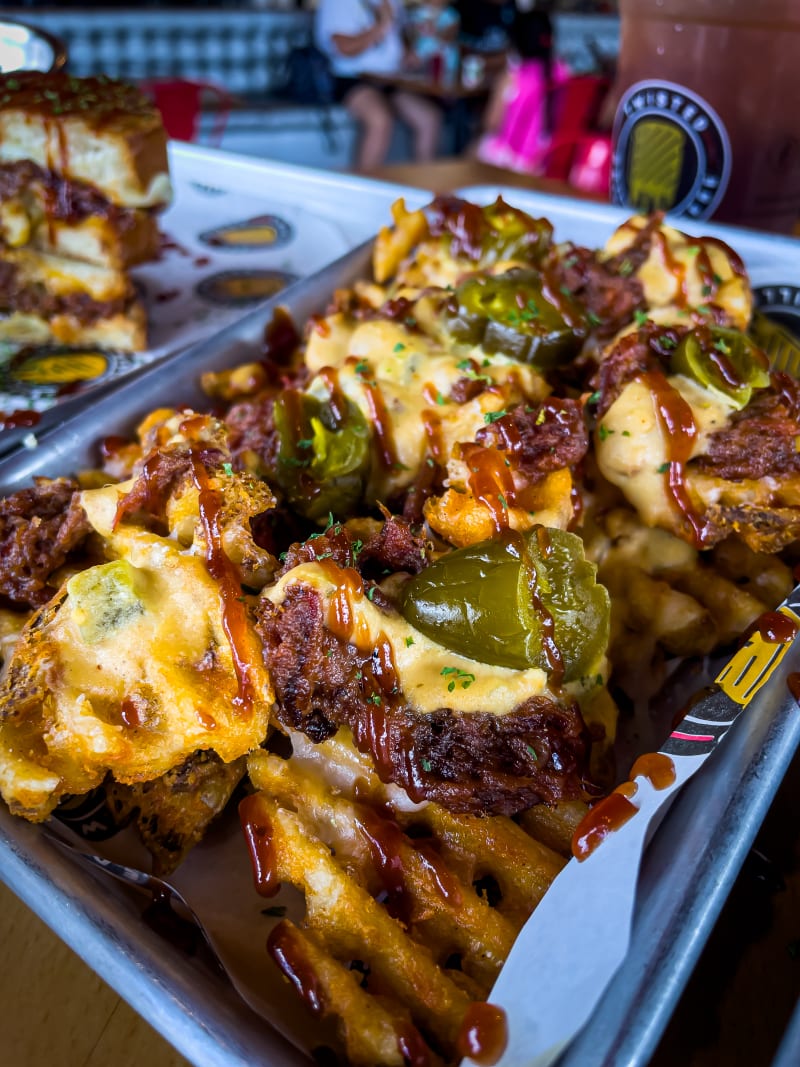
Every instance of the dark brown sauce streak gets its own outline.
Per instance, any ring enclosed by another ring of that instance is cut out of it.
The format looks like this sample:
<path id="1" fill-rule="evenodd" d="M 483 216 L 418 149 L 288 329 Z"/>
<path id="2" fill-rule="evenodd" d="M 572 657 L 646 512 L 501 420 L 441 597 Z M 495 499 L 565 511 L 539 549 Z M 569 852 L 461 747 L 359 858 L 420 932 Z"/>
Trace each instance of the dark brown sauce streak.
<path id="1" fill-rule="evenodd" d="M 637 814 L 638 809 L 618 788 L 591 808 L 578 825 L 573 836 L 571 848 L 573 856 L 579 861 L 585 860 L 609 835 L 617 830 Z"/>
<path id="2" fill-rule="evenodd" d="M 622 783 L 610 794 L 591 808 L 578 825 L 572 839 L 572 854 L 579 861 L 585 860 L 606 838 L 630 820 L 640 810 L 631 802 L 638 789 L 634 778 L 641 777 L 648 781 L 654 789 L 659 791 L 669 788 L 676 781 L 676 771 L 674 761 L 664 753 L 644 753 L 635 762 L 630 772 L 630 779 Z"/>
<path id="3" fill-rule="evenodd" d="M 272 897 L 280 890 L 280 883 L 277 876 L 275 854 L 273 844 L 273 826 L 263 798 L 256 793 L 242 799 L 239 805 L 238 813 L 250 856 L 256 890 L 261 896 Z"/>
<path id="4" fill-rule="evenodd" d="M 267 941 L 267 948 L 270 955 L 282 972 L 286 976 L 310 1011 L 315 1015 L 322 1015 L 326 1008 L 326 1004 L 322 985 L 306 955 L 302 944 L 292 926 L 285 922 L 280 922 L 271 931 Z"/>
<path id="5" fill-rule="evenodd" d="M 670 248 L 668 238 L 660 228 L 653 231 L 653 237 L 658 243 L 666 269 L 673 275 L 677 284 L 677 289 L 675 300 L 679 308 L 686 309 L 688 302 L 688 297 L 686 285 L 686 265 L 674 257 Z"/>
<path id="6" fill-rule="evenodd" d="M 392 430 L 384 398 L 377 384 L 373 382 L 363 382 L 363 388 L 372 419 L 372 424 L 378 444 L 380 458 L 384 468 L 389 469 L 397 463 L 397 456 L 393 438 Z"/>
<path id="7" fill-rule="evenodd" d="M 430 1067 L 431 1062 L 431 1052 L 419 1032 L 412 1023 L 398 1025 L 397 1044 L 398 1050 L 403 1058 L 406 1067 Z"/>
<path id="8" fill-rule="evenodd" d="M 422 414 L 422 421 L 424 430 L 428 443 L 428 451 L 431 457 L 438 463 L 444 459 L 444 442 L 442 437 L 441 424 L 441 419 L 437 413 L 426 409 Z"/>
<path id="9" fill-rule="evenodd" d="M 468 1056 L 483 1067 L 490 1067 L 498 1061 L 505 1050 L 508 1042 L 508 1025 L 505 1012 L 497 1006 L 483 1002 L 474 1002 L 469 1005 L 462 1021 L 456 1043 L 456 1048 L 461 1056 Z"/>
<path id="10" fill-rule="evenodd" d="M 391 645 L 385 634 L 379 633 L 373 642 L 370 635 L 368 621 L 355 610 L 354 599 L 365 597 L 362 579 L 355 569 L 341 567 L 331 559 L 316 561 L 324 574 L 335 587 L 334 593 L 328 600 L 326 626 L 335 637 L 353 645 L 362 655 L 358 662 L 362 688 L 367 695 L 365 711 L 352 726 L 354 740 L 359 751 L 370 754 L 379 778 L 385 782 L 391 781 L 395 768 L 389 719 L 401 696 Z M 423 757 L 416 753 L 411 730 L 406 730 L 403 741 L 406 763 L 414 780 L 405 789 L 413 802 L 424 800 L 426 772 Z"/>
<path id="11" fill-rule="evenodd" d="M 142 713 L 142 709 L 137 701 L 130 697 L 124 697 L 121 702 L 120 707 L 120 717 L 124 725 L 129 728 L 136 728 L 142 726 L 146 720 Z"/>
<path id="12" fill-rule="evenodd" d="M 37 425 L 41 418 L 41 414 L 33 410 L 23 409 L 19 409 L 7 414 L 0 411 L 0 429 L 29 428 Z"/>
<path id="13" fill-rule="evenodd" d="M 792 696 L 799 705 L 800 703 L 800 673 L 796 672 L 791 672 L 787 678 L 787 686 Z"/>
<path id="14" fill-rule="evenodd" d="M 514 480 L 510 468 L 506 466 L 505 459 L 500 451 L 473 443 L 463 443 L 458 446 L 460 458 L 466 463 L 469 471 L 468 484 L 473 496 L 489 510 L 494 524 L 495 530 L 498 534 L 509 528 L 509 509 L 516 501 Z"/>
<path id="15" fill-rule="evenodd" d="M 242 600 L 242 590 L 235 569 L 223 549 L 219 520 L 221 505 L 221 494 L 210 487 L 206 470 L 198 458 L 192 455 L 192 472 L 194 483 L 199 492 L 198 505 L 206 543 L 206 562 L 208 570 L 219 586 L 222 605 L 222 624 L 229 642 L 238 684 L 238 693 L 232 703 L 244 711 L 251 711 L 256 695 L 252 665 L 248 654 L 249 634 L 245 605 Z"/>
<path id="16" fill-rule="evenodd" d="M 717 248 L 724 254 L 728 261 L 733 274 L 741 278 L 747 278 L 746 266 L 740 256 L 728 245 L 721 239 L 715 237 L 705 236 L 700 241 L 701 246 L 712 246 Z"/>
<path id="17" fill-rule="evenodd" d="M 575 329 L 581 327 L 584 323 L 582 315 L 577 309 L 575 304 L 561 291 L 560 286 L 556 278 L 546 268 L 543 270 L 541 283 L 543 296 L 547 302 L 555 307 L 568 327 Z"/>
<path id="18" fill-rule="evenodd" d="M 280 306 L 275 309 L 269 322 L 265 327 L 263 343 L 263 355 L 264 359 L 276 364 L 283 366 L 290 362 L 291 358 L 300 344 L 301 339 L 293 320 L 286 308 Z"/>
<path id="19" fill-rule="evenodd" d="M 407 925 L 414 919 L 414 888 L 417 883 L 413 874 L 408 871 L 407 866 L 412 854 L 416 855 L 429 877 L 429 883 L 443 900 L 458 908 L 462 899 L 459 885 L 428 842 L 411 842 L 394 821 L 380 816 L 368 807 L 362 807 L 358 813 L 358 822 L 369 847 L 373 864 L 387 895 L 386 907 L 390 914 Z"/>
<path id="20" fill-rule="evenodd" d="M 529 551 L 524 537 L 516 533 L 512 537 L 528 576 L 528 587 L 535 613 L 542 625 L 542 646 L 548 666 L 550 687 L 557 690 L 562 684 L 565 669 L 563 657 L 555 639 L 555 623 L 552 615 L 545 605 L 540 595 L 536 564 Z M 548 533 L 544 527 L 540 526 L 535 529 L 541 555 L 546 558 L 552 550 Z"/>
<path id="21" fill-rule="evenodd" d="M 663 373 L 654 370 L 641 372 L 637 378 L 651 393 L 655 401 L 656 411 L 666 442 L 669 465 L 665 475 L 667 490 L 677 509 L 690 529 L 695 547 L 702 548 L 709 534 L 708 524 L 696 511 L 692 505 L 684 479 L 685 465 L 690 458 L 697 431 L 691 408 L 678 391 L 670 385 Z"/>
<path id="22" fill-rule="evenodd" d="M 765 642 L 778 644 L 791 642 L 800 628 L 797 623 L 787 615 L 779 611 L 767 611 L 757 618 L 749 628 L 749 632 L 757 632 Z"/>
<path id="23" fill-rule="evenodd" d="M 323 367 L 319 372 L 318 377 L 324 384 L 329 396 L 328 402 L 333 416 L 338 426 L 342 425 L 346 420 L 348 409 L 347 400 L 341 388 L 337 369 L 330 367 Z"/>

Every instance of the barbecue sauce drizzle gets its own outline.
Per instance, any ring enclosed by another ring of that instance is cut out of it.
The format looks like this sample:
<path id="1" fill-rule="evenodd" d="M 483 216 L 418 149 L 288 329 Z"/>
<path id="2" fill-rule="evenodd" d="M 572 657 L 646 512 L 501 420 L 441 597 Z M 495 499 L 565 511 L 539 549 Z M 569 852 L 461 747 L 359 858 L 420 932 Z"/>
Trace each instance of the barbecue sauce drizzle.
<path id="1" fill-rule="evenodd" d="M 572 839 L 572 855 L 580 861 L 585 860 L 612 833 L 619 829 L 638 813 L 639 809 L 632 801 L 638 789 L 634 779 L 640 777 L 647 779 L 655 790 L 661 791 L 672 785 L 676 778 L 675 766 L 671 758 L 663 753 L 647 753 L 637 759 L 630 772 L 630 780 L 622 783 L 611 793 L 591 808 L 578 825 Z"/>
<path id="2" fill-rule="evenodd" d="M 690 405 L 670 383 L 661 371 L 642 371 L 637 378 L 652 395 L 656 412 L 667 446 L 668 465 L 665 475 L 667 492 L 690 530 L 694 546 L 702 549 L 710 534 L 709 524 L 697 513 L 691 501 L 685 479 L 685 465 L 690 459 L 697 432 L 697 428 Z"/>
<path id="3" fill-rule="evenodd" d="M 503 1009 L 485 1002 L 474 1002 L 467 1009 L 456 1042 L 456 1048 L 460 1055 L 471 1058 L 482 1067 L 489 1067 L 498 1061 L 505 1050 L 508 1039 L 507 1019 Z"/>
<path id="4" fill-rule="evenodd" d="M 267 949 L 270 955 L 281 971 L 289 980 L 305 1004 L 314 1015 L 319 1016 L 325 1012 L 326 1004 L 322 985 L 304 951 L 303 945 L 293 927 L 288 922 L 279 922 L 270 932 L 267 942 Z"/>
<path id="5" fill-rule="evenodd" d="M 191 456 L 193 481 L 198 491 L 198 507 L 206 545 L 206 563 L 209 572 L 218 584 L 222 607 L 222 624 L 230 645 L 231 653 L 238 684 L 238 692 L 232 703 L 244 712 L 250 712 L 257 695 L 257 688 L 253 674 L 253 667 L 249 653 L 250 636 L 241 587 L 234 567 L 223 548 L 219 519 L 221 507 L 221 494 L 210 486 L 207 472 L 197 456 L 193 452 Z"/>

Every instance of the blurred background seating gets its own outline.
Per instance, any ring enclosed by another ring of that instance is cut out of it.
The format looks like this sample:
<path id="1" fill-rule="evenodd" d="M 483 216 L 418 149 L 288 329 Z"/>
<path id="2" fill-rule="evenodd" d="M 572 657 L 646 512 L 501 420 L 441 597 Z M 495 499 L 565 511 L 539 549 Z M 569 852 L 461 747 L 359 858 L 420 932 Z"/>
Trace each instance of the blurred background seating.
<path id="1" fill-rule="evenodd" d="M 168 124 L 178 120 L 195 141 L 219 144 L 224 150 L 331 169 L 350 169 L 357 137 L 355 123 L 342 106 L 299 104 L 286 99 L 282 92 L 287 78 L 288 57 L 294 49 L 307 46 L 312 38 L 313 10 L 281 5 L 271 6 L 264 0 L 258 4 L 178 7 L 160 6 L 96 6 L 90 11 L 46 3 L 3 11 L 60 37 L 69 53 L 69 71 L 79 76 L 102 73 L 128 80 L 145 82 L 180 81 L 210 85 L 228 94 L 229 106 L 222 106 L 212 90 L 200 94 L 198 114 L 187 90 L 184 102 L 188 118 L 176 119 L 171 110 Z M 554 50 L 574 74 L 597 71 L 599 59 L 612 62 L 618 48 L 618 18 L 610 14 L 554 13 Z M 508 41 L 495 33 L 485 65 L 491 76 L 493 57 L 501 67 Z M 410 146 L 400 133 L 393 143 L 389 160 L 397 162 L 409 157 Z M 447 132 L 441 150 L 452 150 L 453 138 Z"/>

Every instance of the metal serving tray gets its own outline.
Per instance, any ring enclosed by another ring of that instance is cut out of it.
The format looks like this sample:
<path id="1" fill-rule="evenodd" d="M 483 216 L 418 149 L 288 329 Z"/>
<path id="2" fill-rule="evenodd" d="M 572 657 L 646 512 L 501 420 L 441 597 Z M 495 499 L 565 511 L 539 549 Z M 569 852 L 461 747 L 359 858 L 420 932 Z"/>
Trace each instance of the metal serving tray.
<path id="1" fill-rule="evenodd" d="M 790 650 L 771 685 L 771 715 L 742 716 L 720 747 L 678 797 L 646 853 L 642 866 L 632 942 L 627 960 L 610 985 L 588 1025 L 562 1057 L 564 1067 L 645 1065 L 652 1053 L 800 740 L 800 713 L 786 698 L 785 673 L 800 666 L 800 648 Z M 41 829 L 0 810 L 0 877 L 90 965 L 197 1067 L 250 1067 L 254 1063 L 288 1067 L 309 1062 L 248 1008 L 221 978 L 165 941 L 141 922 L 140 910 L 125 888 L 103 882 L 75 865 L 47 841 Z M 333 289 L 350 284 L 369 268 L 370 246 L 364 244 L 313 277 L 300 282 L 209 340 L 188 349 L 161 364 L 143 368 L 87 410 L 42 435 L 35 451 L 20 450 L 0 461 L 0 493 L 15 490 L 37 474 L 60 475 L 94 464 L 96 442 L 107 434 L 131 431 L 143 414 L 165 402 L 188 406 L 204 400 L 197 382 L 202 371 L 230 367 L 259 353 L 265 326 L 277 304 L 285 306 L 298 324 L 324 308 Z"/>

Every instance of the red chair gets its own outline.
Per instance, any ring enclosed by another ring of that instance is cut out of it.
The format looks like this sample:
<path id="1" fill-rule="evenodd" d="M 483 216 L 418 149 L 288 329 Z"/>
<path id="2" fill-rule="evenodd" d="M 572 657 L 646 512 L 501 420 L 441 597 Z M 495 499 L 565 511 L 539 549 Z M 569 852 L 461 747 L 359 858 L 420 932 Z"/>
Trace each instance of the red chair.
<path id="1" fill-rule="evenodd" d="M 208 140 L 210 144 L 217 145 L 221 142 L 234 99 L 223 87 L 211 82 L 182 79 L 149 79 L 140 83 L 142 90 L 151 98 L 161 114 L 168 136 L 173 139 L 192 142 L 198 140 L 200 131 L 200 120 L 205 107 L 211 104 L 214 114 L 213 126 Z"/>
<path id="2" fill-rule="evenodd" d="M 582 191 L 608 198 L 610 193 L 610 185 L 612 154 L 612 142 L 610 134 L 599 132 L 582 132 L 575 134 L 565 134 L 555 137 L 541 159 L 537 174 L 561 180 Z"/>
<path id="3" fill-rule="evenodd" d="M 570 173 L 575 163 L 575 153 L 578 146 L 593 132 L 610 84 L 609 79 L 602 75 L 578 75 L 569 78 L 551 90 L 548 107 L 552 116 L 552 132 L 551 141 L 541 162 L 539 173 L 548 178 L 569 181 Z"/>

